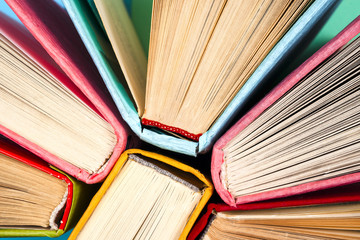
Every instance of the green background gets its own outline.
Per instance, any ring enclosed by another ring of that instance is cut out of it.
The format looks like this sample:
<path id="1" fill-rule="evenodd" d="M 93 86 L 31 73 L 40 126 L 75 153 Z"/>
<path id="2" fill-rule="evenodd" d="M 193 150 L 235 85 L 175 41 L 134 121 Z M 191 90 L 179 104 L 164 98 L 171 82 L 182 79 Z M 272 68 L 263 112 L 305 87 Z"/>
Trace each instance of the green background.
<path id="1" fill-rule="evenodd" d="M 307 48 L 300 54 L 296 58 L 295 63 L 288 67 L 292 69 L 298 65 L 312 54 L 332 38 L 354 19 L 360 14 L 360 0 L 343 0 L 323 27 Z M 135 27 L 141 40 L 141 42 L 146 52 L 148 52 L 148 47 L 150 26 L 151 12 L 152 0 L 125 0 L 126 3 Z M 43 240 L 49 238 L 41 237 L 37 238 L 31 237 L 33 238 L 5 238 L 17 240 L 23 239 L 30 240 Z M 61 240 L 67 239 L 71 232 L 69 232 L 55 239 Z M 4 7 L 0 4 L 0 8 Z M 289 72 L 288 68 L 285 72 Z"/>

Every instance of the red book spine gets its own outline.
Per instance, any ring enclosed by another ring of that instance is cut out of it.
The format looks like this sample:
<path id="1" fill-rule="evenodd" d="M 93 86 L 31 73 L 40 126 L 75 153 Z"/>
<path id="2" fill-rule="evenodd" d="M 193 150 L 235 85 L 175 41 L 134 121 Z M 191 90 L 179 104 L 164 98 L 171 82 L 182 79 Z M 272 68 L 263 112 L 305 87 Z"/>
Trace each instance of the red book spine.
<path id="1" fill-rule="evenodd" d="M 157 127 L 164 130 L 179 134 L 187 138 L 195 141 L 199 141 L 199 139 L 202 134 L 194 134 L 179 128 L 174 127 L 163 124 L 156 121 L 149 120 L 144 118 L 143 120 L 142 118 L 142 124 L 144 125 Z"/>
<path id="2" fill-rule="evenodd" d="M 356 202 L 360 201 L 360 192 L 358 191 L 360 184 L 358 183 L 340 187 L 314 192 L 285 198 L 281 198 L 274 200 L 253 203 L 241 204 L 234 206 L 230 206 L 226 204 L 222 203 L 218 204 L 212 203 L 209 204 L 206 212 L 197 222 L 194 226 L 187 238 L 189 240 L 195 240 L 204 230 L 208 224 L 211 216 L 214 210 L 217 212 L 232 211 L 242 211 L 264 209 L 268 209 L 290 207 L 313 205 L 326 204 L 330 204 L 350 202 Z"/>
<path id="3" fill-rule="evenodd" d="M 72 204 L 73 198 L 73 184 L 70 179 L 66 176 L 50 168 L 49 165 L 40 158 L 24 149 L 12 142 L 4 138 L 0 138 L 0 153 L 22 162 L 33 167 L 51 175 L 66 182 L 68 187 L 68 192 L 64 211 L 59 228 L 63 230 L 66 226 Z"/>

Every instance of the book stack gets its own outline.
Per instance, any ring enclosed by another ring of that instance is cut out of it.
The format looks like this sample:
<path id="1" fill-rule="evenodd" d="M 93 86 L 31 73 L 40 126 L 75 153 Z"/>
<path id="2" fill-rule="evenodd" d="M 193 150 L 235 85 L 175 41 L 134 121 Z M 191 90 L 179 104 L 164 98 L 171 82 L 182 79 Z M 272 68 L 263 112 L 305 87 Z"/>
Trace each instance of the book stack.
<path id="1" fill-rule="evenodd" d="M 3 0 L 0 4 L 0 207 L 0 237 L 59 237 L 63 239 L 337 239 L 360 239 L 360 151 L 360 78 L 360 4 L 330 0 L 263 0 L 259 1 L 225 0 L 149 0 L 145 1 L 97 0 L 78 1 L 74 0 Z M 319 46 L 305 48 L 325 24 L 335 32 Z M 345 20 L 337 31 L 332 25 L 333 21 Z M 206 205 L 214 191 L 213 203 Z"/>

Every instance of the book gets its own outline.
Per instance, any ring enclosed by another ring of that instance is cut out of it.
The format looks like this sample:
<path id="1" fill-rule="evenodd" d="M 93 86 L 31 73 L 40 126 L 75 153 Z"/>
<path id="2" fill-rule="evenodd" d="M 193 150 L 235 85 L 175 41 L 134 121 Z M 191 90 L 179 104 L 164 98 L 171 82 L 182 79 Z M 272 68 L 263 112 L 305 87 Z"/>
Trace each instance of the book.
<path id="1" fill-rule="evenodd" d="M 149 90 L 149 72 L 146 68 L 151 66 L 162 59 L 166 63 L 156 64 L 163 69 L 170 69 L 169 64 L 176 61 L 177 54 L 173 52 L 173 57 L 168 61 L 166 57 L 153 57 L 155 40 L 150 40 L 149 55 L 149 64 L 146 60 L 146 55 L 129 18 L 129 15 L 122 1 L 94 1 L 107 34 L 103 31 L 88 3 L 69 0 L 65 0 L 64 4 L 88 50 L 99 70 L 116 104 L 124 119 L 138 136 L 143 140 L 159 147 L 169 150 L 195 156 L 200 152 L 205 152 L 209 150 L 216 139 L 241 108 L 245 101 L 259 84 L 264 81 L 269 72 L 279 67 L 284 60 L 304 38 L 309 38 L 309 33 L 313 33 L 314 27 L 320 24 L 321 20 L 327 17 L 336 4 L 336 1 L 314 1 L 297 20 L 276 45 L 262 61 L 241 89 L 235 91 L 231 101 L 214 117 L 210 126 L 199 134 L 190 130 L 185 130 L 180 126 L 169 127 L 170 123 L 157 124 L 155 120 L 151 121 L 142 120 L 145 125 L 156 125 L 165 128 L 165 133 L 158 128 L 146 127 L 141 121 L 143 111 L 146 117 L 149 107 L 144 108 L 145 96 L 159 96 Z M 190 36 L 187 40 L 181 38 L 179 33 L 173 38 L 179 41 L 174 46 L 182 41 L 190 41 L 200 34 L 199 25 L 197 31 L 194 24 L 190 24 L 192 18 L 184 13 L 178 25 L 171 23 L 169 29 L 184 26 L 193 26 L 193 32 L 181 36 Z M 153 19 L 152 24 L 168 22 L 164 16 L 159 20 L 154 21 L 154 17 L 161 13 L 160 6 L 164 1 L 155 1 L 153 7 Z M 200 18 L 207 12 L 215 13 L 216 7 L 207 6 L 200 6 L 195 15 Z M 217 14 L 229 15 L 220 9 L 231 9 L 231 3 L 216 2 L 218 8 Z M 123 85 L 124 78 L 119 72 L 119 67 L 113 65 L 119 62 L 125 76 L 126 81 L 131 81 L 129 89 Z M 199 55 L 200 50 L 196 48 L 196 40 L 191 44 L 187 44 L 185 49 L 189 53 L 193 48 L 195 53 Z M 164 90 L 158 91 L 172 96 L 174 92 L 185 93 L 186 91 L 176 89 L 175 84 L 171 91 Z M 156 111 L 165 113 L 170 112 L 171 107 L 164 108 L 161 106 L 153 105 Z M 207 25 L 209 29 L 213 29 L 218 18 L 213 14 L 210 22 L 214 23 L 212 27 Z M 161 76 L 165 83 L 178 82 L 167 77 Z M 187 12 L 185 6 L 195 6 L 198 1 L 192 1 L 190 5 L 184 5 L 183 11 Z M 185 60 L 181 60 L 181 66 L 194 66 L 197 64 L 185 64 Z M 177 131 L 188 136 L 183 137 L 169 132 Z M 169 35 L 168 43 L 164 49 L 170 49 L 171 40 Z M 186 71 L 182 70 L 172 72 L 180 73 L 173 76 L 179 76 Z M 176 12 L 177 7 L 175 3 L 169 8 Z M 154 80 L 153 84 L 162 88 L 162 84 Z M 151 35 L 155 34 L 157 28 L 154 24 Z M 194 114 L 179 114 L 185 118 Z M 177 100 L 172 101 L 163 100 L 171 104 L 177 102 Z M 184 118 L 180 117 L 180 122 L 185 122 Z M 205 36 L 202 47 L 207 41 Z M 168 18 L 175 14 L 167 14 Z M 106 38 L 110 38 L 111 45 Z M 195 108 L 189 112 L 196 112 Z M 197 124 L 189 124 L 195 126 L 199 123 L 195 120 Z M 115 51 L 111 53 L 112 46 Z M 133 81 L 128 78 L 138 79 Z M 184 55 L 189 57 L 191 53 Z M 197 104 L 191 104 L 191 108 Z M 201 114 L 198 110 L 196 114 Z M 118 52 L 115 48 L 119 48 Z"/>
<path id="2" fill-rule="evenodd" d="M 199 220 L 194 227 L 189 235 L 188 240 L 197 239 L 356 239 L 360 238 L 359 231 L 359 212 L 360 196 L 358 190 L 360 184 L 349 185 L 291 197 L 254 203 L 240 204 L 235 207 L 229 206 L 225 204 L 209 204 L 206 212 Z"/>
<path id="3" fill-rule="evenodd" d="M 116 238 L 127 239 L 185 239 L 196 219 L 212 194 L 213 189 L 211 183 L 198 171 L 189 166 L 167 157 L 158 154 L 137 149 L 131 149 L 124 152 L 103 184 L 98 192 L 94 197 L 86 211 L 70 235 L 69 239 L 101 239 L 105 238 L 112 239 Z"/>
<path id="4" fill-rule="evenodd" d="M 73 227 L 81 216 L 94 193 L 96 186 L 85 184 L 54 168 L 35 155 L 16 144 L 3 137 L 0 140 L 0 200 L 0 237 L 28 237 L 41 236 L 56 237 L 61 235 Z"/>
<path id="5" fill-rule="evenodd" d="M 2 110 L 7 113 L 2 115 L 0 133 L 40 156 L 41 158 L 86 183 L 95 183 L 104 179 L 126 146 L 127 142 L 131 145 L 134 141 L 126 124 L 121 117 L 97 70 L 65 10 L 54 1 L 39 2 L 35 1 L 6 1 L 30 32 L 25 27 L 2 11 L 0 27 L 2 36 L 1 43 L 3 60 L 1 69 L 3 78 Z"/>
<path id="6" fill-rule="evenodd" d="M 359 108 L 359 48 L 360 40 L 357 36 L 360 32 L 360 15 L 357 18 L 289 75 L 224 134 L 216 143 L 213 150 L 211 172 L 215 188 L 223 200 L 230 205 L 282 197 L 358 182 L 360 178 L 357 150 L 359 146 L 358 132 L 360 128 L 357 118 L 357 108 Z"/>

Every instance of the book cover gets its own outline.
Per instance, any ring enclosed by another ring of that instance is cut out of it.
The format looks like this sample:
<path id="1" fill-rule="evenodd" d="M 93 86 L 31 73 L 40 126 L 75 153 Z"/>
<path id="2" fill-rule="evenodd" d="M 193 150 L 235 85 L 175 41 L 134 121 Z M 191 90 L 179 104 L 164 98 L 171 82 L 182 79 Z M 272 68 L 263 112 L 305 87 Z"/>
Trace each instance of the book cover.
<path id="1" fill-rule="evenodd" d="M 246 211 L 266 209 L 277 209 L 306 206 L 327 205 L 343 203 L 359 202 L 360 198 L 358 191 L 359 183 L 340 187 L 314 192 L 296 196 L 252 203 L 240 204 L 236 206 L 232 206 L 222 203 L 211 203 L 207 206 L 207 210 L 205 214 L 201 216 L 191 231 L 187 239 L 191 240 L 196 239 L 200 239 L 206 232 L 209 227 L 214 212 L 241 211 L 246 215 Z M 272 237 L 276 237 L 276 235 Z"/>
<path id="2" fill-rule="evenodd" d="M 0 228 L 0 237 L 58 237 L 73 228 L 85 210 L 88 203 L 96 190 L 97 187 L 93 185 L 87 185 L 77 180 L 65 173 L 49 165 L 37 156 L 26 150 L 14 143 L 2 137 L 0 140 L 0 153 L 20 162 L 24 163 L 31 167 L 46 173 L 65 182 L 67 186 L 66 198 L 62 200 L 64 201 L 63 213 L 59 213 L 60 218 L 58 228 L 56 229 L 43 229 L 32 226 L 28 226 L 25 228 Z M 24 192 L 24 196 L 26 199 L 26 195 Z M 15 213 L 13 217 L 16 217 Z"/>
<path id="3" fill-rule="evenodd" d="M 244 104 L 246 98 L 250 96 L 252 91 L 264 80 L 268 73 L 281 63 L 286 57 L 304 38 L 308 38 L 310 32 L 313 33 L 313 28 L 332 10 L 337 1 L 315 1 L 299 19 L 289 32 L 285 35 L 267 57 L 225 110 L 208 131 L 201 136 L 198 141 L 194 141 L 183 139 L 177 137 L 152 128 L 144 128 L 139 117 L 135 107 L 124 86 L 122 76 L 117 76 L 117 67 L 108 67 L 113 66 L 115 56 L 111 49 L 110 43 L 105 41 L 107 37 L 103 30 L 99 25 L 92 12 L 86 4 L 70 0 L 65 0 L 64 4 L 88 50 L 99 70 L 116 104 L 124 119 L 138 136 L 143 140 L 159 147 L 169 150 L 195 156 L 200 152 L 205 152 L 209 150 L 212 145 L 229 123 L 240 110 Z M 107 57 L 111 54 L 111 58 Z"/>
<path id="4" fill-rule="evenodd" d="M 306 183 L 295 186 L 248 195 L 234 198 L 224 185 L 224 171 L 225 163 L 224 159 L 225 155 L 223 150 L 225 146 L 240 133 L 251 123 L 274 103 L 279 100 L 291 89 L 311 72 L 326 61 L 331 55 L 339 50 L 356 36 L 360 31 L 360 17 L 357 17 L 354 21 L 301 65 L 289 75 L 280 83 L 264 98 L 247 113 L 218 140 L 215 145 L 213 150 L 211 170 L 215 188 L 223 200 L 228 204 L 232 206 L 243 203 L 289 196 L 343 185 L 354 183 L 360 180 L 360 176 L 357 172 L 333 178 Z"/>
<path id="5" fill-rule="evenodd" d="M 2 33 L 39 64 L 48 71 L 79 97 L 83 101 L 108 122 L 110 123 L 114 130 L 117 141 L 112 153 L 105 166 L 100 172 L 91 175 L 86 171 L 65 162 L 23 138 L 6 129 L 2 128 L 2 133 L 13 140 L 32 151 L 53 165 L 69 173 L 82 181 L 89 183 L 93 183 L 101 181 L 108 173 L 123 150 L 125 149 L 128 138 L 130 132 L 126 124 L 122 119 L 111 98 L 107 91 L 99 74 L 70 19 L 65 10 L 54 1 L 47 1 L 43 3 L 35 1 L 7 1 L 9 5 L 36 39 L 32 39 L 31 35 L 22 28 L 16 21 L 2 21 Z"/>
<path id="6" fill-rule="evenodd" d="M 98 205 L 103 204 L 101 201 L 105 194 L 109 191 L 115 178 L 120 174 L 124 165 L 129 160 L 129 156 L 134 154 L 138 155 L 142 158 L 145 157 L 145 159 L 151 159 L 163 166 L 166 165 L 171 166 L 171 168 L 176 168 L 180 172 L 184 172 L 191 175 L 202 182 L 203 185 L 202 190 L 202 195 L 200 201 L 196 205 L 187 221 L 187 222 L 181 234 L 180 239 L 185 239 L 191 228 L 205 205 L 210 197 L 213 191 L 211 183 L 197 170 L 196 170 L 191 167 L 177 161 L 173 159 L 158 154 L 137 149 L 131 149 L 124 152 L 96 195 L 95 195 L 86 211 L 73 231 L 69 239 L 76 239 L 82 230 L 89 220 L 93 213 L 96 209 Z M 137 199 L 138 200 L 142 198 L 139 195 Z M 149 220 L 144 220 L 145 223 Z M 147 199 L 142 199 L 145 201 Z"/>

